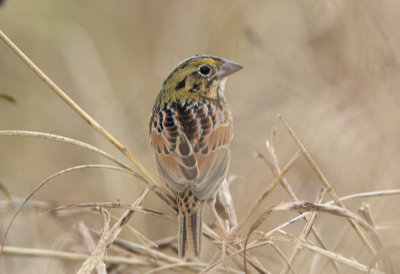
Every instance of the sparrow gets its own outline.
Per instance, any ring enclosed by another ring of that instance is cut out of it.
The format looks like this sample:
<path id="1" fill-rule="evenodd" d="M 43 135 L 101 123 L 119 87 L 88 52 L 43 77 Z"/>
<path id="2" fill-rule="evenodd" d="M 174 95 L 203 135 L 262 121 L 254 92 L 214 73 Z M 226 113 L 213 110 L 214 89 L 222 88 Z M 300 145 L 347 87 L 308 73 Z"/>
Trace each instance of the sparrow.
<path id="1" fill-rule="evenodd" d="M 219 186 L 226 177 L 230 160 L 230 145 L 233 135 L 232 115 L 224 96 L 225 84 L 228 76 L 241 69 L 241 65 L 216 56 L 196 55 L 181 62 L 168 76 L 163 83 L 162 88 L 155 102 L 150 120 L 150 140 L 155 156 L 156 167 L 161 178 L 175 195 L 179 221 L 178 234 L 178 252 L 180 257 L 186 257 L 190 254 L 200 256 L 201 243 L 203 206 L 205 201 L 214 199 Z"/>

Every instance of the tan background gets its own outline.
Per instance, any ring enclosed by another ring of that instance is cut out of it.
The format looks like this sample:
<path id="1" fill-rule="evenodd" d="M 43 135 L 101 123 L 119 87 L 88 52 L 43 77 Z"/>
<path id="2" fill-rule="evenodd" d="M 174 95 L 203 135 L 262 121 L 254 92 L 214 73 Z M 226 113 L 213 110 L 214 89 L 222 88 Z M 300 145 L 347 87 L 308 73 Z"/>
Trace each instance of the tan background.
<path id="1" fill-rule="evenodd" d="M 243 217 L 251 203 L 274 177 L 262 160 L 254 156 L 254 151 L 266 154 L 265 142 L 274 126 L 277 130 L 276 147 L 281 165 L 285 164 L 298 148 L 277 118 L 278 113 L 282 114 L 302 140 L 340 196 L 361 192 L 397 188 L 400 184 L 400 156 L 399 25 L 400 1 L 315 0 L 289 1 L 155 1 L 31 1 L 13 0 L 0 7 L 0 28 L 42 69 L 101 124 L 128 147 L 147 167 L 154 171 L 152 154 L 148 139 L 148 120 L 152 105 L 164 79 L 172 68 L 184 58 L 200 53 L 216 55 L 241 63 L 245 68 L 228 79 L 226 95 L 234 116 L 234 136 L 230 174 L 239 176 L 232 185 L 232 193 L 239 218 Z M 0 129 L 21 129 L 55 133 L 87 142 L 123 158 L 116 150 L 56 96 L 4 44 L 0 42 L 0 92 L 14 96 L 17 105 L 0 99 Z M 70 145 L 23 137 L 0 137 L 0 180 L 14 197 L 26 197 L 35 186 L 52 173 L 74 165 L 93 163 L 110 163 L 95 154 Z M 86 202 L 118 201 L 131 203 L 145 186 L 128 175 L 106 170 L 86 170 L 61 176 L 41 190 L 33 199 L 61 205 Z M 101 228 L 102 218 L 91 214 L 79 215 L 72 221 L 54 220 L 50 214 L 27 214 L 19 216 L 6 244 L 11 245 L 66 250 L 79 250 L 79 239 L 72 224 L 82 218 L 94 228 Z M 316 223 L 330 249 L 368 265 L 372 258 L 346 221 L 337 217 L 320 215 Z M 80 264 L 40 259 L 6 258 L 0 268 L 16 273 L 71 272 Z M 314 201 L 322 185 L 302 158 L 288 174 L 288 179 L 300 199 Z M 354 211 L 364 202 L 368 202 L 377 224 L 399 220 L 400 214 L 398 197 L 353 200 L 345 204 Z M 160 218 L 138 215 L 130 223 L 152 240 L 174 235 L 177 224 Z M 270 247 L 260 249 L 266 268 L 276 274 L 283 262 Z M 261 228 L 267 230 L 292 217 L 296 213 L 274 213 Z M 295 266 L 299 273 L 308 273 L 313 253 L 304 250 Z M 262 206 L 266 209 L 273 204 L 291 199 L 279 186 Z M 399 244 L 398 229 L 380 231 L 386 244 Z M 154 197 L 144 202 L 147 207 L 170 213 L 160 201 Z M 0 216 L 2 234 L 11 215 L 3 211 Z M 289 232 L 298 235 L 303 225 L 299 223 L 290 227 Z M 289 255 L 292 244 L 278 244 Z M 333 271 L 323 258 L 318 266 Z M 130 232 L 124 232 L 123 237 L 136 241 Z M 343 266 L 340 270 L 348 274 L 354 271 Z M 211 254 L 203 254 L 203 261 L 210 260 Z"/>

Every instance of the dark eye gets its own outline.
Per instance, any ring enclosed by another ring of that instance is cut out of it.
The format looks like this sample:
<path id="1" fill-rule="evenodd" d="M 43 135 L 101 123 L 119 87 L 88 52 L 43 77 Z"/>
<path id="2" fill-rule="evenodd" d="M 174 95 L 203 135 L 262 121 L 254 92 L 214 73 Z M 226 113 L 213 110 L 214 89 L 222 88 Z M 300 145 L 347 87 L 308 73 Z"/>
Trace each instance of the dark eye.
<path id="1" fill-rule="evenodd" d="M 203 65 L 199 67 L 198 70 L 199 74 L 203 77 L 207 77 L 209 76 L 211 72 L 211 68 L 207 65 Z"/>

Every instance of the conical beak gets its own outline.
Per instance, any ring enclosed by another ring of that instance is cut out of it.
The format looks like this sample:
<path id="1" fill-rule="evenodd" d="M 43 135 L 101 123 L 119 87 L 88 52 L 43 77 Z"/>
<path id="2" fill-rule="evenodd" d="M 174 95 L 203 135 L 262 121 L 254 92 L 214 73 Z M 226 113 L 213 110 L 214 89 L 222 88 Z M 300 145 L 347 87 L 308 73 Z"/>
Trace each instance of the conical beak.
<path id="1" fill-rule="evenodd" d="M 237 63 L 225 59 L 221 59 L 223 60 L 223 64 L 221 65 L 220 70 L 218 76 L 219 79 L 221 79 L 230 75 L 239 70 L 243 68 L 243 66 Z"/>

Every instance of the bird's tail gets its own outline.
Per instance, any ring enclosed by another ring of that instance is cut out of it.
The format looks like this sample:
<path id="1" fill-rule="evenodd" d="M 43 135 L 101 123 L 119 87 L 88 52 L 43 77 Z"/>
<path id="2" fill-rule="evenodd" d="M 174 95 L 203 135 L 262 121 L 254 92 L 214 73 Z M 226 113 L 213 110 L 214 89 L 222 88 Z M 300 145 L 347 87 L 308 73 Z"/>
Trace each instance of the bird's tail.
<path id="1" fill-rule="evenodd" d="M 201 247 L 202 225 L 203 202 L 199 200 L 191 194 L 191 191 L 185 191 L 186 193 L 178 198 L 179 212 L 178 244 L 179 256 L 182 257 L 186 257 L 191 253 L 195 255 L 195 256 L 199 256 Z"/>

